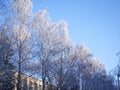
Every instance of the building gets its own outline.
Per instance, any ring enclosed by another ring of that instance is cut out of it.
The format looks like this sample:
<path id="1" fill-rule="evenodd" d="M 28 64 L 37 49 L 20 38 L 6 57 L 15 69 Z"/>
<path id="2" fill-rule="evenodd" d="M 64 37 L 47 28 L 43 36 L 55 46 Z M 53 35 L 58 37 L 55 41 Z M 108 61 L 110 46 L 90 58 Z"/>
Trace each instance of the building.
<path id="1" fill-rule="evenodd" d="M 21 81 L 22 79 L 21 84 L 21 90 L 42 90 L 42 81 L 34 78 L 32 77 L 30 77 L 24 74 L 21 74 Z M 14 89 L 12 90 L 17 90 L 17 81 L 16 77 L 18 73 L 16 73 L 15 76 Z"/>
<path id="2" fill-rule="evenodd" d="M 42 90 L 42 81 L 37 79 L 33 77 L 28 76 L 24 74 L 21 74 L 21 81 L 22 79 L 21 84 L 21 90 Z M 46 90 L 57 90 L 55 87 L 55 86 L 48 84 L 46 84 L 45 89 Z M 13 90 L 17 90 L 17 78 L 16 78 L 18 75 L 18 73 L 15 74 L 15 79 L 14 86 Z"/>
<path id="3" fill-rule="evenodd" d="M 21 74 L 21 83 L 20 90 L 42 90 L 42 81 L 33 77 L 29 76 L 25 74 Z M 0 81 L 0 90 L 17 90 L 17 81 L 18 73 L 15 73 L 14 75 L 14 79 L 11 81 L 5 80 L 7 81 Z M 54 87 L 56 86 L 51 85 L 46 83 L 45 88 L 45 90 L 58 90 Z"/>

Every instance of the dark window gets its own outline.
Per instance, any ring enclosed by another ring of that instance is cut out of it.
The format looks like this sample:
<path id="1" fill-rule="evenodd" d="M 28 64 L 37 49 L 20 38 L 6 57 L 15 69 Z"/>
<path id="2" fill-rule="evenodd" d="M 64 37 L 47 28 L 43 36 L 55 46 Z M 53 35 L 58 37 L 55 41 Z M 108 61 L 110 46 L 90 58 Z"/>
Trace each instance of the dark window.
<path id="1" fill-rule="evenodd" d="M 29 90 L 33 90 L 32 83 L 31 81 L 29 84 Z"/>
<path id="2" fill-rule="evenodd" d="M 37 84 L 35 82 L 34 86 L 34 90 L 38 90 Z"/>
<path id="3" fill-rule="evenodd" d="M 27 80 L 23 80 L 23 90 L 27 90 Z"/>

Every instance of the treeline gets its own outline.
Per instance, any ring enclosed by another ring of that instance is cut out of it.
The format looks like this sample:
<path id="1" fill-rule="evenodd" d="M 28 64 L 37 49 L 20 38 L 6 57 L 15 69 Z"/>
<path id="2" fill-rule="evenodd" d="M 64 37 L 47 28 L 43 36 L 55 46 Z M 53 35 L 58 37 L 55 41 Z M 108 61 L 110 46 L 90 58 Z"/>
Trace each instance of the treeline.
<path id="1" fill-rule="evenodd" d="M 23 73 L 28 75 L 29 76 L 36 77 L 42 80 L 43 85 L 42 86 L 42 90 L 45 90 L 46 84 L 54 85 L 57 89 L 58 90 L 115 90 L 117 89 L 112 76 L 107 75 L 105 67 L 106 66 L 93 57 L 92 53 L 86 48 L 84 44 L 80 44 L 76 46 L 72 44 L 72 43 L 69 38 L 68 33 L 67 24 L 65 21 L 53 22 L 50 19 L 50 18 L 45 10 L 40 11 L 36 13 L 32 13 L 32 1 L 28 0 L 0 0 L 1 5 L 0 8 L 1 8 L 0 13 L 0 86 L 2 90 L 6 90 L 10 89 L 14 87 L 14 79 L 18 80 L 17 81 L 16 86 L 17 84 L 17 90 L 21 90 L 22 89 L 21 84 L 22 80 L 20 74 Z M 16 72 L 18 72 L 18 73 L 17 77 L 13 77 Z M 49 90 L 52 90 L 52 87 L 50 87 Z"/>

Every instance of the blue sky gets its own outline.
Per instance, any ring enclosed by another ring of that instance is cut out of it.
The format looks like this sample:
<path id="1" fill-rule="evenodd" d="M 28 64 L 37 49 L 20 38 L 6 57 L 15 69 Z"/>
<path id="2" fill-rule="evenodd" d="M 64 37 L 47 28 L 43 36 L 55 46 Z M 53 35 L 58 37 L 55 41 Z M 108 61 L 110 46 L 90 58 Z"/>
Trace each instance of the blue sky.
<path id="1" fill-rule="evenodd" d="M 108 71 L 115 67 L 116 64 L 117 66 L 118 58 L 116 55 L 117 52 L 120 51 L 120 0 L 33 0 L 34 6 L 34 12 L 36 12 L 39 10 L 46 9 L 52 21 L 54 21 L 65 20 L 68 24 L 69 34 L 70 38 L 75 45 L 76 45 L 80 43 L 84 43 L 89 50 L 93 53 L 94 57 L 98 58 L 101 62 L 105 64 Z"/>

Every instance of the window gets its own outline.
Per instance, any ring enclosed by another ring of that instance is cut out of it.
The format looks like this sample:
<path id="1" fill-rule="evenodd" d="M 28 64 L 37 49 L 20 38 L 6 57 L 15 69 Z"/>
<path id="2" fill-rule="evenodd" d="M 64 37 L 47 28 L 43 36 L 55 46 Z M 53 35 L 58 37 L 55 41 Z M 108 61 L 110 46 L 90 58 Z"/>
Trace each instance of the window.
<path id="1" fill-rule="evenodd" d="M 29 90 L 33 90 L 32 83 L 31 81 L 29 84 Z"/>
<path id="2" fill-rule="evenodd" d="M 38 90 L 37 85 L 35 82 L 34 86 L 34 90 Z"/>
<path id="3" fill-rule="evenodd" d="M 27 90 L 27 80 L 23 80 L 23 90 Z"/>

